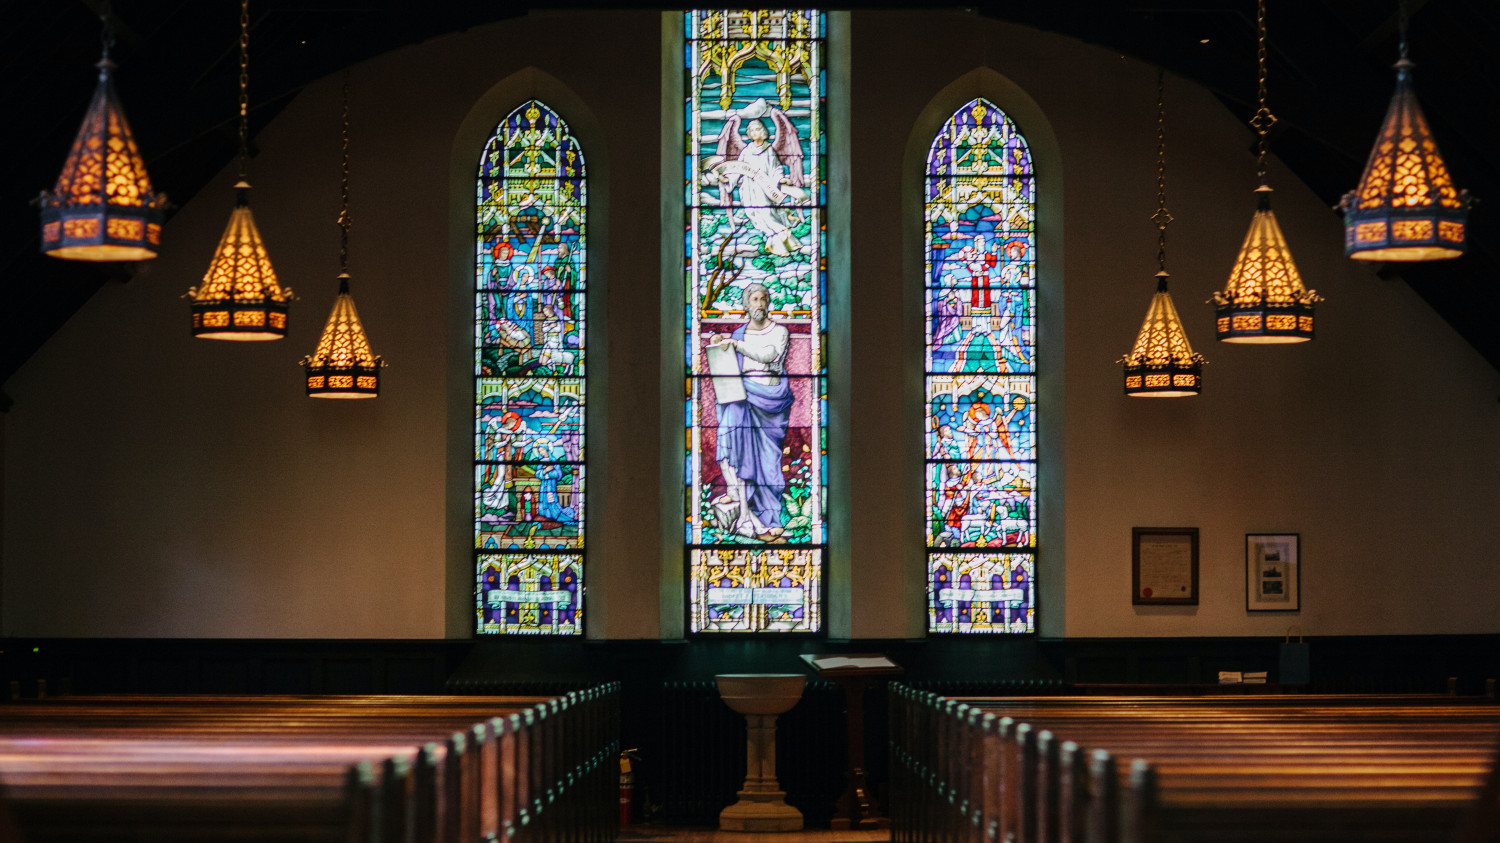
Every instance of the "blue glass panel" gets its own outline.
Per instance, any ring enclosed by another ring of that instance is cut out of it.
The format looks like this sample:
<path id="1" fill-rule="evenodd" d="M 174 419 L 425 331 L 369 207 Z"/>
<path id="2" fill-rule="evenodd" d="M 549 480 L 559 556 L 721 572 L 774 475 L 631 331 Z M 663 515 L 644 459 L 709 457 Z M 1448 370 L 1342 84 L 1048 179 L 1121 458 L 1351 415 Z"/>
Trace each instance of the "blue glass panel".
<path id="1" fill-rule="evenodd" d="M 584 424 L 584 382 L 577 378 L 546 379 L 542 378 L 483 378 L 478 381 L 476 412 L 476 434 L 483 445 L 476 459 L 485 460 L 579 462 L 583 460 Z"/>
<path id="2" fill-rule="evenodd" d="M 964 286 L 935 288 L 927 290 L 927 369 L 934 373 L 1031 373 L 1035 371 L 1035 300 L 1031 290 Z"/>
<path id="3" fill-rule="evenodd" d="M 688 379 L 685 498 L 687 543 L 691 545 L 690 598 L 694 632 L 816 631 L 820 625 L 821 550 L 826 531 L 826 381 L 826 159 L 822 14 L 806 10 L 698 10 L 687 13 L 685 195 L 686 368 Z M 738 584 L 764 563 L 794 558 L 798 561 L 798 599 L 783 605 L 763 600 L 786 592 L 743 590 L 783 586 Z"/>
<path id="4" fill-rule="evenodd" d="M 523 461 L 476 464 L 475 483 L 476 550 L 491 550 L 582 547 L 584 469 L 578 464 Z"/>
<path id="5" fill-rule="evenodd" d="M 1029 460 L 1035 457 L 1035 425 L 1036 403 L 1034 378 L 987 375 L 932 375 L 927 380 L 927 456 L 929 460 Z"/>
<path id="6" fill-rule="evenodd" d="M 690 632 L 815 632 L 821 627 L 821 607 L 822 553 L 816 549 L 692 549 L 690 563 Z"/>
<path id="7" fill-rule="evenodd" d="M 477 631 L 481 633 L 577 635 L 582 633 L 585 369 L 587 242 L 585 165 L 582 151 L 563 120 L 546 105 L 532 100 L 516 108 L 499 124 L 480 157 L 476 186 L 474 495 Z M 540 553 L 566 548 L 571 553 Z"/>
<path id="8" fill-rule="evenodd" d="M 586 301 L 583 293 L 510 292 L 480 292 L 475 300 L 479 334 L 476 339 L 480 352 L 479 375 L 485 377 L 520 377 L 583 376 Z"/>
<path id="9" fill-rule="evenodd" d="M 476 604 L 478 631 L 482 633 L 560 634 L 580 634 L 584 593 L 582 586 L 582 555 L 574 553 L 517 553 L 481 554 L 478 558 Z"/>
<path id="10" fill-rule="evenodd" d="M 1034 556 L 1029 553 L 958 553 L 942 552 L 930 554 L 927 589 L 929 629 L 934 632 L 1010 633 L 1033 631 L 1035 602 L 1034 579 Z"/>
<path id="11" fill-rule="evenodd" d="M 933 632 L 1034 632 L 1033 552 L 1036 542 L 1036 374 L 1036 187 L 1030 153 L 1022 134 L 1006 114 L 991 103 L 976 98 L 955 111 L 937 133 L 930 148 L 924 185 L 925 209 L 926 422 L 925 431 L 929 630 Z M 955 548 L 999 548 L 1016 550 L 1004 554 L 951 552 Z M 1004 600 L 982 599 L 999 593 Z"/>
<path id="12" fill-rule="evenodd" d="M 930 547 L 981 547 L 1030 548 L 1035 546 L 1035 465 L 1030 462 L 929 462 L 927 482 L 928 518 L 928 543 Z"/>

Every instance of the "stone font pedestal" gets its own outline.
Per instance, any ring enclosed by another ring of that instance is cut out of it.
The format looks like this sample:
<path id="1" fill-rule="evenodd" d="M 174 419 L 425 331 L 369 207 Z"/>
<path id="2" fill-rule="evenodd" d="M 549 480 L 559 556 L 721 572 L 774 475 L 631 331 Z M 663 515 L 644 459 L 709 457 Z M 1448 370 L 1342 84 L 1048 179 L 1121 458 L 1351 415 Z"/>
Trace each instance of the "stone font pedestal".
<path id="1" fill-rule="evenodd" d="M 797 831 L 803 828 L 803 818 L 799 810 L 785 803 L 785 792 L 780 789 L 776 774 L 775 734 L 777 716 L 791 708 L 800 698 L 806 677 L 800 674 L 742 674 L 716 676 L 721 696 L 732 709 L 745 715 L 747 723 L 747 771 L 738 801 L 721 811 L 719 828 L 726 831 L 763 832 Z"/>

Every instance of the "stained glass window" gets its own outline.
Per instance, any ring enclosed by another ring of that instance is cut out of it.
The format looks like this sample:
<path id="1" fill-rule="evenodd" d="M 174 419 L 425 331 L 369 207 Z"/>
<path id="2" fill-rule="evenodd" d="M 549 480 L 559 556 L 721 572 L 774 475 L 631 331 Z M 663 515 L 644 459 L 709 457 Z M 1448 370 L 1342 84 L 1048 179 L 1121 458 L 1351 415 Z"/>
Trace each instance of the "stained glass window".
<path id="1" fill-rule="evenodd" d="M 706 10 L 686 13 L 685 283 L 686 287 L 686 538 L 689 572 L 689 631 L 697 633 L 816 632 L 822 627 L 826 462 L 826 210 L 824 14 L 805 10 Z"/>
<path id="2" fill-rule="evenodd" d="M 584 157 L 566 123 L 548 106 L 532 100 L 516 108 L 496 128 L 480 158 L 477 182 L 475 305 L 475 497 L 476 607 L 478 632 L 502 634 L 579 634 L 583 631 L 585 334 L 586 312 L 586 198 Z"/>
<path id="3" fill-rule="evenodd" d="M 931 144 L 925 176 L 926 425 L 925 450 L 928 631 L 944 633 L 1013 633 L 1034 631 L 1037 474 L 1035 186 L 1031 156 L 1025 140 L 1007 114 L 985 99 L 975 99 L 950 115 Z"/>

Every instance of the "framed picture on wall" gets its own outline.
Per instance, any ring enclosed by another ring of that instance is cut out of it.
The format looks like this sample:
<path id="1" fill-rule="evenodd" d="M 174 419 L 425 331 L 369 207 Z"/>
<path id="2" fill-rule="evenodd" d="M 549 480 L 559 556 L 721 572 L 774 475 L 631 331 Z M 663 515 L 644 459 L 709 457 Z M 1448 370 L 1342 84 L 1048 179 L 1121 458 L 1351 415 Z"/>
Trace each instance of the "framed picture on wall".
<path id="1" fill-rule="evenodd" d="M 1132 569 L 1133 605 L 1197 605 L 1199 601 L 1199 528 L 1158 528 L 1135 527 L 1132 531 Z"/>
<path id="2" fill-rule="evenodd" d="M 1300 611 L 1300 534 L 1246 534 L 1246 559 L 1247 611 Z"/>

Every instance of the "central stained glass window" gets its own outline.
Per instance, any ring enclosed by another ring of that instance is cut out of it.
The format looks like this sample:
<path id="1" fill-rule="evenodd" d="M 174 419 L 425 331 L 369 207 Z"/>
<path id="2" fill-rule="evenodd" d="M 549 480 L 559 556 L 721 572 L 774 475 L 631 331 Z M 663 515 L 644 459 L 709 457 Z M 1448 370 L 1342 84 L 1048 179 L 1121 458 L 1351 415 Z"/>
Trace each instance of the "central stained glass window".
<path id="1" fill-rule="evenodd" d="M 498 126 L 481 154 L 477 184 L 477 232 L 475 303 L 475 527 L 477 632 L 482 633 L 575 635 L 583 633 L 584 463 L 586 252 L 586 187 L 583 153 L 560 116 L 540 101 L 529 101 L 516 108 Z"/>
<path id="2" fill-rule="evenodd" d="M 925 173 L 926 449 L 928 629 L 940 633 L 1025 633 L 1034 632 L 1037 450 L 1035 433 L 1037 419 L 1035 183 L 1029 146 L 1011 119 L 991 102 L 980 98 L 963 105 L 946 120 L 931 145 Z"/>
<path id="3" fill-rule="evenodd" d="M 806 10 L 707 10 L 686 13 L 685 281 L 686 285 L 686 537 L 689 572 L 689 630 L 696 633 L 818 632 L 822 625 L 826 481 L 826 206 L 824 13 Z"/>

